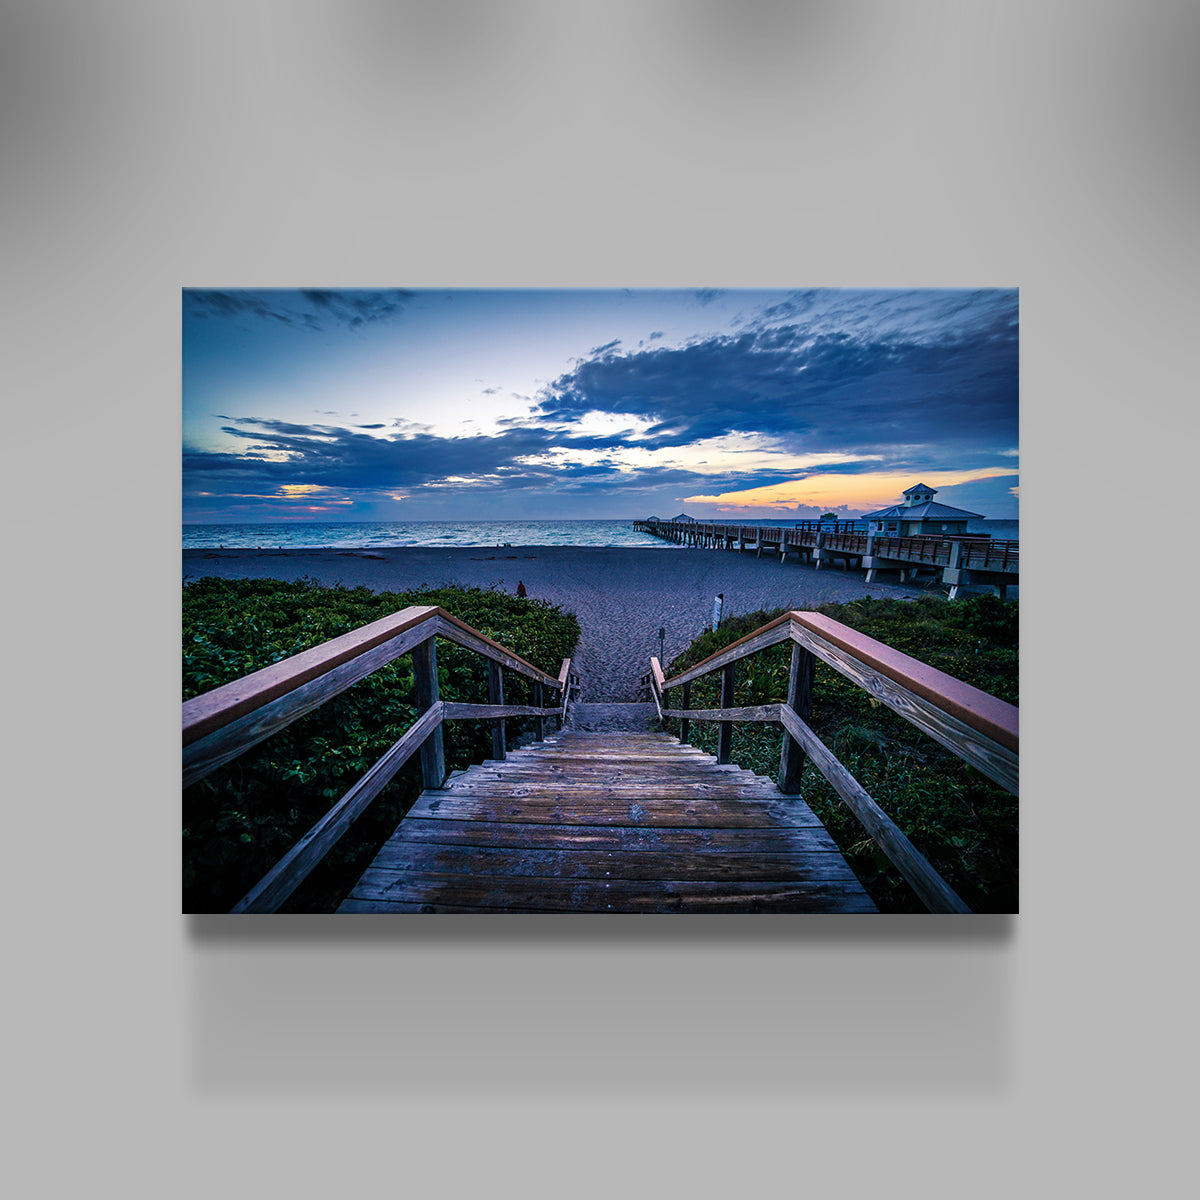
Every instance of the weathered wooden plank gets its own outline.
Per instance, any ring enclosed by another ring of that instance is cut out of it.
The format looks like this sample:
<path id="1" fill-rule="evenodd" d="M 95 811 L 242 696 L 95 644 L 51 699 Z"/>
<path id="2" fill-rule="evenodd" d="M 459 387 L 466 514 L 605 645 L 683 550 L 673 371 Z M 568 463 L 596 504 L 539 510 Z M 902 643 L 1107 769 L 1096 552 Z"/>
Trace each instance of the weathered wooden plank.
<path id="1" fill-rule="evenodd" d="M 699 721 L 778 722 L 780 705 L 774 704 L 734 708 L 673 710 L 672 715 L 681 716 L 685 714 L 689 719 Z"/>
<path id="2" fill-rule="evenodd" d="M 533 784 L 485 788 L 469 787 L 443 790 L 459 800 L 484 804 L 519 804 L 528 812 L 539 811 L 547 815 L 570 809 L 586 817 L 589 803 L 598 812 L 612 807 L 625 808 L 636 806 L 663 811 L 665 806 L 673 804 L 691 806 L 715 800 L 744 804 L 776 802 L 781 798 L 774 792 L 746 787 L 735 792 L 728 788 L 714 789 L 701 784 L 673 789 L 602 787 L 603 797 L 599 799 L 596 794 L 601 788 L 536 788 Z"/>
<path id="3" fill-rule="evenodd" d="M 218 689 L 184 703 L 185 741 L 183 752 L 182 787 L 190 786 L 218 767 L 227 763 L 388 663 L 408 652 L 432 634 L 428 624 L 418 623 L 342 664 L 285 693 L 264 701 L 260 705 L 227 722 L 220 722 L 235 707 L 241 707 L 250 700 L 240 692 L 226 708 L 193 708 L 189 717 L 189 707 L 224 690 Z M 194 736 L 200 728 L 211 728 L 204 736 Z M 265 687 L 254 695 L 261 697 L 271 689 Z M 282 666 L 291 659 L 272 666 Z"/>
<path id="4" fill-rule="evenodd" d="M 766 787 L 774 787 L 772 781 L 732 764 L 719 765 L 700 762 L 689 764 L 672 764 L 668 773 L 664 775 L 647 768 L 631 768 L 629 764 L 605 764 L 599 760 L 575 769 L 567 762 L 546 764 L 530 760 L 515 760 L 511 756 L 505 763 L 481 764 L 466 777 L 461 772 L 454 782 L 466 783 L 500 779 L 512 781 L 538 781 L 555 786 L 576 782 L 590 786 L 598 782 L 618 781 L 625 785 L 655 787 L 667 783 L 679 785 L 692 781 L 713 783 L 722 778 L 735 787 L 742 776 Z"/>
<path id="5" fill-rule="evenodd" d="M 598 793 L 618 791 L 632 793 L 685 795 L 690 793 L 737 794 L 761 793 L 774 796 L 778 790 L 773 780 L 747 772 L 741 775 L 721 773 L 691 772 L 684 774 L 649 772 L 641 777 L 614 770 L 610 772 L 596 771 L 587 776 L 573 777 L 565 772 L 549 775 L 540 772 L 471 774 L 458 777 L 445 785 L 444 789 L 464 794 L 476 791 L 503 791 L 518 788 L 524 793 L 552 795 L 561 791 L 589 789 Z"/>
<path id="6" fill-rule="evenodd" d="M 849 911 L 872 912 L 876 909 L 859 885 L 785 880 L 742 883 L 680 880 L 657 881 L 619 880 L 609 882 L 529 877 L 482 877 L 449 874 L 425 875 L 412 884 L 400 879 L 381 889 L 355 888 L 351 895 L 356 902 L 437 904 L 441 902 L 503 910 L 521 907 L 552 911 L 699 912 L 740 911 Z"/>
<path id="7" fill-rule="evenodd" d="M 187 745 L 282 696 L 377 648 L 385 652 L 371 667 L 356 675 L 343 673 L 344 687 L 409 649 L 425 637 L 433 634 L 440 609 L 432 606 L 411 606 L 184 702 L 182 706 L 182 744 Z M 400 649 L 395 648 L 398 639 L 418 626 L 425 626 L 425 633 L 414 639 L 405 639 Z"/>
<path id="8" fill-rule="evenodd" d="M 834 841 L 816 816 L 809 809 L 786 826 L 771 825 L 745 828 L 699 827 L 592 826 L 545 823 L 539 824 L 477 821 L 408 815 L 379 853 L 381 862 L 392 846 L 412 843 L 506 848 L 615 850 L 629 847 L 667 853 L 697 847 L 728 855 L 753 854 L 777 850 L 783 845 L 794 848 L 835 849 Z"/>
<path id="9" fill-rule="evenodd" d="M 559 711 L 557 707 L 542 707 L 511 705 L 498 705 L 455 702 L 445 702 L 445 720 L 476 719 L 491 719 L 499 717 L 520 716 L 555 716 Z"/>
<path id="10" fill-rule="evenodd" d="M 267 913 L 277 911 L 322 858 L 441 722 L 441 708 L 435 704 L 403 735 L 230 911 Z"/>
<path id="11" fill-rule="evenodd" d="M 682 786 L 692 781 L 708 784 L 724 779 L 735 787 L 743 774 L 746 781 L 754 780 L 766 787 L 774 787 L 773 781 L 733 765 L 699 762 L 674 764 L 666 775 L 657 771 L 653 763 L 612 766 L 601 760 L 572 769 L 570 763 L 541 763 L 510 756 L 511 770 L 505 769 L 508 763 L 483 764 L 466 778 L 455 780 L 469 783 L 495 779 L 521 781 L 536 780 L 555 787 L 572 782 L 589 785 L 616 782 L 629 787 L 657 787 L 664 783 Z"/>
<path id="12" fill-rule="evenodd" d="M 929 667 L 926 672 L 901 675 L 899 661 L 890 660 L 891 673 L 883 673 L 876 662 L 864 663 L 858 654 L 830 642 L 806 626 L 794 622 L 797 640 L 836 670 L 862 687 L 865 691 L 1015 795 L 1019 790 L 1019 758 L 1016 750 L 992 738 L 984 729 L 998 730 L 997 720 L 983 720 L 984 711 L 996 718 L 1007 718 L 1005 742 L 1016 743 L 1016 708 L 982 692 L 966 685 Z M 937 694 L 934 675 L 960 686 Z M 960 717 L 967 703 L 975 704 L 974 717 L 969 724 Z M 897 655 L 918 667 L 926 667 L 913 658 Z M 958 702 L 950 704 L 952 694 Z"/>
<path id="13" fill-rule="evenodd" d="M 411 815 L 417 817 L 444 817 L 453 819 L 536 823 L 653 826 L 704 826 L 730 828 L 764 827 L 777 823 L 789 823 L 794 819 L 785 800 L 707 797 L 701 796 L 657 798 L 642 796 L 601 801 L 585 797 L 579 800 L 564 796 L 553 802 L 531 797 L 442 792 L 424 792 L 414 804 Z"/>
<path id="14" fill-rule="evenodd" d="M 772 849 L 738 855 L 680 846 L 671 855 L 621 846 L 613 850 L 552 847 L 491 847 L 405 843 L 390 846 L 375 859 L 354 890 L 360 894 L 386 881 L 432 873 L 550 877 L 565 879 L 692 880 L 756 882 L 785 879 L 801 881 L 835 880 L 853 885 L 858 882 L 837 849 L 783 848 L 777 843 Z"/>
<path id="15" fill-rule="evenodd" d="M 817 736 L 791 709 L 784 707 L 780 716 L 785 728 L 802 746 L 837 793 L 858 818 L 873 839 L 930 910 L 936 912 L 966 913 L 971 911 L 913 845 L 895 823 L 876 803 Z"/>
<path id="16" fill-rule="evenodd" d="M 589 803 L 598 812 L 606 807 L 637 806 L 654 808 L 660 812 L 669 804 L 694 806 L 703 802 L 720 801 L 744 804 L 777 802 L 780 798 L 775 790 L 746 786 L 738 789 L 718 788 L 703 784 L 694 784 L 670 789 L 649 787 L 639 788 L 605 784 L 594 787 L 542 787 L 530 784 L 480 786 L 474 785 L 442 789 L 448 795 L 461 801 L 485 804 L 520 804 L 527 811 L 550 813 L 569 808 L 585 816 Z"/>

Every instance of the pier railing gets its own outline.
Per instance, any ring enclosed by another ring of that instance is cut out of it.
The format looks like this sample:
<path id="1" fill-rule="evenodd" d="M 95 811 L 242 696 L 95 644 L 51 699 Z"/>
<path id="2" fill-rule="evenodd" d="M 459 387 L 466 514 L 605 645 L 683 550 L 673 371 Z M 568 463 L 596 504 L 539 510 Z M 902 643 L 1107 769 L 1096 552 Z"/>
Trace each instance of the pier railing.
<path id="1" fill-rule="evenodd" d="M 808 725 L 815 660 L 821 660 L 1014 795 L 1018 793 L 1019 759 L 1019 709 L 819 613 L 792 610 L 672 678 L 666 678 L 658 658 L 651 658 L 647 684 L 660 715 L 680 721 L 679 741 L 688 742 L 690 721 L 718 722 L 718 763 L 729 763 L 734 722 L 776 722 L 784 731 L 778 786 L 786 794 L 797 794 L 806 755 L 925 904 L 934 912 L 970 912 L 967 906 Z M 786 702 L 744 707 L 734 707 L 735 668 L 739 662 L 783 641 L 793 643 Z M 691 709 L 691 683 L 718 670 L 722 676 L 719 709 Z M 669 706 L 669 693 L 679 689 L 679 705 Z"/>
<path id="2" fill-rule="evenodd" d="M 962 586 L 978 581 L 997 585 L 1003 597 L 1008 586 L 1019 582 L 1019 541 L 967 534 L 907 535 L 857 532 L 850 528 L 851 522 L 823 523 L 802 522 L 792 527 L 726 525 L 695 521 L 638 520 L 632 528 L 675 543 L 703 548 L 753 549 L 759 558 L 768 551 L 784 562 L 790 554 L 813 561 L 818 569 L 831 561 L 841 563 L 847 570 L 864 568 L 871 583 L 877 570 L 899 569 L 901 577 L 926 565 L 940 570 L 953 599 Z"/>
<path id="3" fill-rule="evenodd" d="M 424 787 L 439 788 L 446 778 L 442 724 L 453 719 L 486 719 L 492 721 L 492 755 L 504 760 L 506 748 L 505 717 L 533 717 L 535 741 L 543 739 L 545 718 L 565 719 L 572 689 L 579 682 L 566 658 L 556 679 L 437 606 L 411 606 L 182 703 L 183 785 L 188 786 L 402 655 L 412 655 L 417 707 L 422 711 L 413 724 L 234 907 L 233 912 L 275 912 L 283 904 L 398 771 L 419 751 Z M 435 640 L 437 636 L 478 653 L 488 660 L 488 704 L 446 702 L 439 699 Z M 533 705 L 504 704 L 504 672 L 507 668 L 532 681 Z M 550 707 L 544 704 L 544 691 L 558 692 L 560 701 Z"/>

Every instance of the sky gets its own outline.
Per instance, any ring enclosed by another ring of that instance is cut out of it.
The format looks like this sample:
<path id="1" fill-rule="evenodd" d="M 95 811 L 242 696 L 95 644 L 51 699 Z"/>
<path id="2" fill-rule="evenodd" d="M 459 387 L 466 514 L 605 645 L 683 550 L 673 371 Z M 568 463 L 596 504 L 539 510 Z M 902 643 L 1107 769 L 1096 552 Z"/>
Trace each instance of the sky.
<path id="1" fill-rule="evenodd" d="M 894 504 L 918 481 L 938 489 L 937 501 L 995 519 L 1018 517 L 1018 294 L 1016 289 L 693 289 L 670 290 L 452 289 L 184 289 L 182 308 L 183 521 L 190 522 L 626 519 L 687 513 L 700 519 L 854 517 Z"/>

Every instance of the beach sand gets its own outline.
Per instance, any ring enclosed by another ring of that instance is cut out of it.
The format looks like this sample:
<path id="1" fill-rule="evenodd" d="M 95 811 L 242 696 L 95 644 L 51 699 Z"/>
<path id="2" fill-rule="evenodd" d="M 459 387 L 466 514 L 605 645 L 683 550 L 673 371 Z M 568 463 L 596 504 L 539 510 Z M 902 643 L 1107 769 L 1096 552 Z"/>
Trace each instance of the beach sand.
<path id="1" fill-rule="evenodd" d="M 183 581 L 202 577 L 299 579 L 305 576 L 324 585 L 365 586 L 375 591 L 412 589 L 424 586 L 494 587 L 515 595 L 519 580 L 532 598 L 548 601 L 576 615 L 582 632 L 574 663 L 582 681 L 580 699 L 587 702 L 636 700 L 640 679 L 649 669 L 649 656 L 659 654 L 658 628 L 665 628 L 665 662 L 682 651 L 710 624 L 715 595 L 724 593 L 724 616 L 780 607 L 805 608 L 867 596 L 911 598 L 924 593 L 922 585 L 864 581 L 865 573 L 779 562 L 777 558 L 712 549 L 547 546 L 505 547 L 272 550 L 183 550 Z"/>

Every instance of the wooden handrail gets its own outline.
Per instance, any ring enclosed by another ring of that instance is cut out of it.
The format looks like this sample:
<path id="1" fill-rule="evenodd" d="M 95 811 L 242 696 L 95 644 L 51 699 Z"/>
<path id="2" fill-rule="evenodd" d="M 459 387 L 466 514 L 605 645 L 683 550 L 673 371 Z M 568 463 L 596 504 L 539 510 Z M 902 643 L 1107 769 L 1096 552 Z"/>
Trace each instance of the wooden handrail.
<path id="1" fill-rule="evenodd" d="M 421 715 L 397 742 L 317 821 L 231 911 L 236 912 L 276 912 L 348 828 L 414 753 L 421 752 L 425 787 L 442 786 L 444 773 L 441 726 L 446 720 L 489 719 L 501 727 L 506 716 L 530 716 L 535 720 L 535 738 L 541 739 L 544 717 L 565 719 L 573 676 L 570 659 L 565 659 L 557 679 L 437 606 L 411 606 L 183 703 L 183 785 L 190 785 L 407 651 L 412 653 Z M 506 666 L 533 680 L 534 705 L 508 705 L 500 703 L 479 704 L 447 702 L 438 699 L 435 639 L 438 635 L 479 653 L 496 665 L 490 672 Z M 563 692 L 562 704 L 546 707 L 540 703 L 543 685 Z"/>
<path id="2" fill-rule="evenodd" d="M 781 641 L 787 640 L 791 635 L 789 623 L 793 613 L 785 613 L 678 675 L 665 680 L 663 686 L 668 690 L 706 675 L 730 663 L 735 662 Z"/>
<path id="3" fill-rule="evenodd" d="M 292 656 L 184 702 L 182 708 L 182 739 L 185 746 L 279 697 L 377 648 L 391 649 L 389 643 L 440 614 L 442 610 L 434 606 L 411 606 Z M 364 676 L 405 651 L 401 650 L 381 661 L 373 660 Z M 406 649 L 416 642 L 406 642 Z"/>
<path id="4" fill-rule="evenodd" d="M 793 638 L 842 673 L 866 686 L 848 666 L 845 657 L 830 652 L 835 647 L 867 671 L 877 673 L 927 701 L 943 712 L 1015 754 L 1019 753 L 1019 709 L 987 693 L 822 614 L 809 612 L 791 612 Z M 913 720 L 912 715 L 897 709 L 906 719 Z"/>
<path id="5" fill-rule="evenodd" d="M 488 658 L 514 670 L 530 679 L 555 689 L 559 687 L 559 680 L 540 669 L 439 607 L 436 611 L 438 618 L 438 634 L 455 643 L 473 650 Z"/>
<path id="6" fill-rule="evenodd" d="M 794 610 L 780 616 L 676 676 L 664 680 L 664 691 L 691 681 L 789 638 L 811 650 L 835 669 L 864 686 L 863 674 L 880 674 L 1015 755 L 1019 752 L 1019 709 L 822 614 Z M 860 665 L 861 671 L 851 672 L 850 660 Z M 901 715 L 912 721 L 913 715 L 897 708 Z"/>
<path id="7" fill-rule="evenodd" d="M 562 664 L 558 680 L 558 686 L 561 696 L 561 708 L 559 714 L 560 723 L 565 720 L 570 698 L 571 687 L 578 685 L 578 679 L 572 670 L 572 662 L 571 658 L 565 658 Z"/>
<path id="8" fill-rule="evenodd" d="M 650 695 L 656 707 L 659 720 L 663 720 L 663 710 L 661 700 L 663 693 L 664 674 L 660 662 L 656 656 L 650 656 L 650 672 L 648 678 L 648 683 Z"/>
<path id="9" fill-rule="evenodd" d="M 782 705 L 780 719 L 785 730 L 798 741 L 839 796 L 855 814 L 876 843 L 932 912 L 970 913 L 970 909 L 912 844 L 895 823 L 878 805 L 789 705 Z"/>
<path id="10" fill-rule="evenodd" d="M 785 732 L 785 764 L 789 737 L 806 753 L 929 908 L 941 912 L 968 912 L 968 908 L 813 732 L 792 705 L 797 703 L 797 654 L 819 658 L 1013 794 L 1017 794 L 1019 775 L 1019 709 L 822 614 L 795 610 L 785 613 L 670 679 L 664 679 L 657 660 L 651 657 L 650 690 L 655 702 L 671 688 L 684 687 L 684 706 L 666 711 L 683 722 L 695 720 L 721 723 L 723 745 L 733 721 L 768 721 L 780 723 Z M 793 643 L 793 674 L 788 703 L 735 708 L 729 683 L 734 663 L 788 639 Z M 722 708 L 690 709 L 686 700 L 692 681 L 720 670 L 722 674 Z"/>

